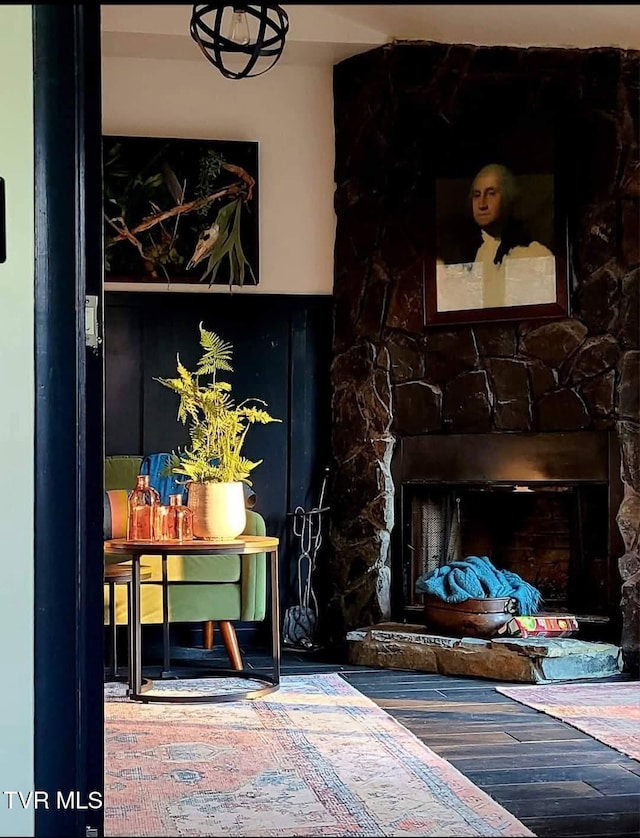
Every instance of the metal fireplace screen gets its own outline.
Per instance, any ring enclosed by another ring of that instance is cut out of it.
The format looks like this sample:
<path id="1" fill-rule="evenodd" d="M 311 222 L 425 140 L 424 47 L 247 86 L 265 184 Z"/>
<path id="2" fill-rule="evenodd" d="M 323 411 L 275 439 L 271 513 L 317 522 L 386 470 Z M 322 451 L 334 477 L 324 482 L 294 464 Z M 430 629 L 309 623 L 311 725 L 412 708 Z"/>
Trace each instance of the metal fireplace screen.
<path id="1" fill-rule="evenodd" d="M 460 523 L 460 500 L 454 492 L 439 492 L 417 491 L 411 499 L 411 530 L 413 537 L 411 547 L 411 590 L 409 594 L 410 604 L 416 604 L 415 596 L 415 582 L 422 574 L 460 558 L 461 554 Z"/>

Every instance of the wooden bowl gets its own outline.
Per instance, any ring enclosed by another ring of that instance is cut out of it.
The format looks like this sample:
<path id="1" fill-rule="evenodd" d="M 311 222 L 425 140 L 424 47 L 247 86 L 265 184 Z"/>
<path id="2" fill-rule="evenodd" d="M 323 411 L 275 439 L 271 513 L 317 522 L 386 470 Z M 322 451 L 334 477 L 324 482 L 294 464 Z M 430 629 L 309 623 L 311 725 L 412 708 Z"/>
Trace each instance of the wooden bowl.
<path id="1" fill-rule="evenodd" d="M 517 611 L 517 603 L 513 597 L 503 597 L 476 599 L 470 599 L 460 603 L 448 603 L 435 596 L 424 594 L 424 618 L 426 627 L 433 632 L 447 636 L 462 637 L 466 636 L 473 637 L 490 638 L 495 636 L 499 628 L 508 622 Z"/>

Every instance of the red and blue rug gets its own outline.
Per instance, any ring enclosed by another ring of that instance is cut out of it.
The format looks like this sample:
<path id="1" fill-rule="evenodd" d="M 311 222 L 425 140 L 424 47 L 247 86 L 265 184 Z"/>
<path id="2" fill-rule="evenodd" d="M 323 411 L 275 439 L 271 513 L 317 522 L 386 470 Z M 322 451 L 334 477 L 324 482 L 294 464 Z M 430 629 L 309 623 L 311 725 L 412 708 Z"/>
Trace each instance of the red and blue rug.
<path id="1" fill-rule="evenodd" d="M 532 832 L 383 710 L 336 674 L 284 677 L 280 690 L 262 699 L 216 704 L 141 704 L 107 694 L 105 709 L 105 835 L 116 836 L 530 836 Z M 158 690 L 219 689 L 219 680 L 160 682 Z"/>

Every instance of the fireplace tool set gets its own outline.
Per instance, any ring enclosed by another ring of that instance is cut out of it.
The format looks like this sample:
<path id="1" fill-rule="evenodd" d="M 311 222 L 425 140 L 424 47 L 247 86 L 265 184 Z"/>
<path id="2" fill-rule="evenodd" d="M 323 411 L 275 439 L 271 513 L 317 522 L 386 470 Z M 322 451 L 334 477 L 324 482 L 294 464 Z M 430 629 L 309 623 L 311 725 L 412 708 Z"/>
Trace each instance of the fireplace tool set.
<path id="1" fill-rule="evenodd" d="M 298 505 L 293 512 L 288 514 L 292 519 L 292 529 L 299 551 L 297 566 L 297 580 L 298 604 L 286 609 L 283 626 L 283 643 L 287 646 L 300 648 L 309 651 L 317 648 L 314 640 L 317 628 L 318 614 L 318 605 L 313 586 L 312 579 L 323 535 L 323 516 L 329 509 L 324 503 L 329 473 L 327 466 L 322 481 L 318 505 L 308 511 Z"/>

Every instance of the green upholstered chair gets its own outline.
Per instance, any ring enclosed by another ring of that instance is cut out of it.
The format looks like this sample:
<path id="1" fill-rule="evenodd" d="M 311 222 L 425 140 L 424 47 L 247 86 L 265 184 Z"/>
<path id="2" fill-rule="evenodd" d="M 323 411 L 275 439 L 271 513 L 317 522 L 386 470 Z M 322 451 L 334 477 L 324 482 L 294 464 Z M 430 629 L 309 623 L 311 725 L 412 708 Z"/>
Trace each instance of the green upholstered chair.
<path id="1" fill-rule="evenodd" d="M 204 648 L 212 648 L 214 625 L 218 625 L 233 667 L 238 670 L 243 668 L 233 621 L 262 621 L 266 612 L 266 554 L 262 553 L 245 562 L 236 554 L 217 556 L 168 556 L 168 581 L 208 581 L 218 583 L 210 585 L 169 585 L 168 595 L 169 621 L 173 623 L 204 622 Z M 136 477 L 140 472 L 142 458 L 131 456 L 110 456 L 105 458 L 105 517 L 110 514 L 111 538 L 126 537 L 126 497 L 135 484 Z M 141 587 L 141 624 L 162 624 L 162 586 L 145 583 Z M 243 534 L 260 536 L 266 534 L 264 518 L 253 510 L 246 510 L 247 525 Z M 127 624 L 127 585 L 118 585 L 116 589 L 116 624 Z M 161 556 L 144 555 L 141 562 L 151 570 L 150 582 L 161 582 Z M 104 617 L 106 625 L 109 621 L 109 588 L 105 585 Z M 123 557 L 105 553 L 105 563 L 121 562 Z"/>

